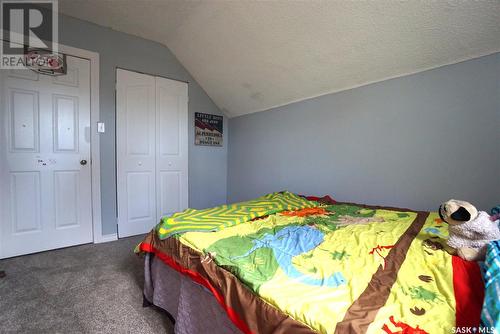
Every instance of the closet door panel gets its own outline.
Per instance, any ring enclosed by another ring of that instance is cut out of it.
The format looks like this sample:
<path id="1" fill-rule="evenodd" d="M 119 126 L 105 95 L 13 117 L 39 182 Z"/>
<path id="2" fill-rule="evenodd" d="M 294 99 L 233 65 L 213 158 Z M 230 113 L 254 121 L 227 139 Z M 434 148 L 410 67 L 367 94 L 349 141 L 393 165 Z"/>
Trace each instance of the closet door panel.
<path id="1" fill-rule="evenodd" d="M 117 184 L 118 224 L 119 238 L 149 232 L 163 217 L 188 208 L 188 87 L 186 83 L 119 69 L 117 73 L 117 93 L 116 97 L 117 109 Z"/>
<path id="2" fill-rule="evenodd" d="M 125 237 L 149 232 L 157 223 L 156 206 L 156 126 L 155 81 L 154 77 L 134 72 L 118 69 L 117 76 L 116 106 L 117 110 L 117 190 L 118 212 L 118 229 L 119 237 Z"/>
<path id="3" fill-rule="evenodd" d="M 158 219 L 176 212 L 184 210 L 188 207 L 188 87 L 187 83 L 156 77 L 156 96 L 157 128 L 156 135 L 158 144 L 156 166 L 158 192 L 157 203 L 157 211 Z"/>

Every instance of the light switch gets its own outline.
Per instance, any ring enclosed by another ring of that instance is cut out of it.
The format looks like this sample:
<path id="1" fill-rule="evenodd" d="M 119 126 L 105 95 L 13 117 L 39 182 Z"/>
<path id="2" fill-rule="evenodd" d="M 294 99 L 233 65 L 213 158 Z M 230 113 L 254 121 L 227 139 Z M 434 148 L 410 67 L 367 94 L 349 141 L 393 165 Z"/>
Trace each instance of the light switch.
<path id="1" fill-rule="evenodd" d="M 98 122 L 97 125 L 97 132 L 100 133 L 104 133 L 105 131 L 105 123 L 103 122 Z"/>

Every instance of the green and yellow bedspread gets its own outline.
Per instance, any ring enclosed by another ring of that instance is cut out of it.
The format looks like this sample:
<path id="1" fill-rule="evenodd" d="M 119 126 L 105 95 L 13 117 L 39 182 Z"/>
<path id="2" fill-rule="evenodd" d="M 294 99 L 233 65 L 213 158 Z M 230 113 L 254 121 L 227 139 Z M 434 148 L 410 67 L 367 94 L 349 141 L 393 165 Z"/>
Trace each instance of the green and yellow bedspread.
<path id="1" fill-rule="evenodd" d="M 316 202 L 306 200 L 306 199 L 289 192 L 285 191 L 283 192 L 271 193 L 253 200 L 226 205 L 223 205 L 212 208 L 202 210 L 188 209 L 182 212 L 176 213 L 168 217 L 163 217 L 160 223 L 157 227 L 157 232 L 160 238 L 163 239 L 176 234 L 193 231 L 199 231 L 206 232 L 215 231 L 249 221 L 252 219 L 272 214 L 286 210 L 294 210 L 314 207 L 318 205 Z"/>
<path id="2" fill-rule="evenodd" d="M 475 322 L 480 309 L 468 307 L 462 298 L 470 298 L 474 289 L 468 290 L 467 285 L 482 283 L 466 270 L 466 265 L 444 251 L 447 228 L 436 213 L 415 212 L 410 210 L 346 204 L 319 205 L 313 202 L 285 211 L 281 210 L 261 219 L 241 222 L 215 232 L 186 232 L 176 238 L 184 255 L 174 258 L 181 266 L 192 267 L 185 273 L 189 275 L 201 273 L 205 281 L 199 281 L 216 293 L 232 295 L 220 304 L 232 304 L 236 295 L 241 293 L 233 290 L 213 274 L 214 268 L 208 269 L 207 262 L 213 261 L 220 269 L 230 272 L 256 295 L 293 319 L 320 333 L 451 333 L 454 327 Z M 199 253 L 202 265 L 195 264 L 192 255 L 185 257 L 185 249 Z M 248 314 L 239 314 L 247 323 L 253 321 Z M 248 296 L 233 304 L 237 306 L 245 302 Z M 466 280 L 458 285 L 457 280 Z"/>
<path id="3" fill-rule="evenodd" d="M 416 238 L 407 245 L 397 244 L 401 237 L 410 227 L 417 217 L 416 212 L 401 212 L 379 209 L 367 209 L 351 205 L 331 205 L 326 207 L 324 213 L 302 217 L 278 214 L 250 223 L 237 226 L 214 233 L 186 233 L 180 238 L 181 242 L 205 254 L 210 254 L 218 265 L 230 271 L 262 298 L 294 318 L 323 333 L 334 333 L 336 326 L 349 316 L 351 305 L 360 298 L 369 284 L 381 284 L 364 301 L 376 304 L 378 299 L 384 299 L 377 313 L 372 315 L 367 311 L 368 333 L 380 333 L 387 327 L 387 333 L 399 330 L 389 319 L 423 329 L 429 333 L 441 333 L 446 326 L 451 329 L 455 324 L 455 300 L 453 288 L 451 257 L 441 249 L 448 231 L 435 214 L 429 215 Z M 388 254 L 395 246 L 402 247 L 409 246 L 406 256 L 410 261 L 404 261 L 405 253 L 396 254 L 394 259 L 400 262 L 392 272 L 386 272 Z M 391 288 L 384 286 L 384 281 L 395 280 Z M 378 277 L 374 278 L 379 268 L 383 268 Z"/>

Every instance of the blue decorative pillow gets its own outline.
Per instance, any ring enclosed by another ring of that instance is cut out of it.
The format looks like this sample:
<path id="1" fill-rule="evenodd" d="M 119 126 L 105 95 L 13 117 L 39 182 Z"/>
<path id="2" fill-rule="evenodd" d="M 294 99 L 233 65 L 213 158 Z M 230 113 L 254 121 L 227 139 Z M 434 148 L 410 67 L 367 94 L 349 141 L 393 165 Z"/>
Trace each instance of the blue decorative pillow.
<path id="1" fill-rule="evenodd" d="M 500 333 L 500 240 L 490 242 L 487 247 L 487 251 L 485 265 L 486 270 L 484 275 L 485 283 L 485 297 L 481 317 L 482 326 L 489 329 L 491 333 Z M 496 331 L 492 331 L 494 327 Z"/>

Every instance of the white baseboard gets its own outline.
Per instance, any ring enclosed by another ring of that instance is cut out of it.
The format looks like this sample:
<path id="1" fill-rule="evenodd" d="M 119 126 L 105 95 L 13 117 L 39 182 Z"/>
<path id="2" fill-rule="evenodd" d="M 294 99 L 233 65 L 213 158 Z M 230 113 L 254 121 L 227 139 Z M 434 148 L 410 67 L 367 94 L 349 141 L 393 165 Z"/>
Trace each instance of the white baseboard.
<path id="1" fill-rule="evenodd" d="M 118 240 L 117 234 L 115 232 L 114 234 L 110 234 L 99 236 L 94 240 L 94 243 L 102 243 L 114 241 Z"/>

